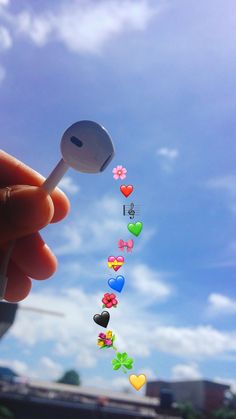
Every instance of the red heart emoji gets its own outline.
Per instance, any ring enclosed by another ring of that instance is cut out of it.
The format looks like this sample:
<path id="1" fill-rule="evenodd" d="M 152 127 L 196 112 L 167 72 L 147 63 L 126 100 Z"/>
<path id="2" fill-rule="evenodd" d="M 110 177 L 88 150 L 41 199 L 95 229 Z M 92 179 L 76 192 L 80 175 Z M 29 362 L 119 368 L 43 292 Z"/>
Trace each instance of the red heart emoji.
<path id="1" fill-rule="evenodd" d="M 133 192 L 133 186 L 131 185 L 121 185 L 120 188 L 120 190 L 126 198 Z"/>

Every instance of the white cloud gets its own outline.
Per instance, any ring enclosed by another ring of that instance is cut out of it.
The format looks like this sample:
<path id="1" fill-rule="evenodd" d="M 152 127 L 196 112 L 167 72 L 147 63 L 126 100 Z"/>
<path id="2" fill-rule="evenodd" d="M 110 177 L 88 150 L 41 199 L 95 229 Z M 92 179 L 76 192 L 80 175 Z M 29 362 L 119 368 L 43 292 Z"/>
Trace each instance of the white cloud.
<path id="1" fill-rule="evenodd" d="M 235 393 L 236 393 L 236 379 L 234 378 L 229 378 L 217 376 L 217 377 L 214 378 L 214 380 L 215 382 L 223 384 L 228 385 L 231 387 L 231 391 Z"/>
<path id="2" fill-rule="evenodd" d="M 17 17 L 11 16 L 12 23 L 16 23 L 16 29 L 18 33 L 22 33 L 28 36 L 35 44 L 39 46 L 43 46 L 49 41 L 49 37 L 52 33 L 53 29 L 53 19 L 50 14 L 42 16 L 33 16 L 30 12 L 26 11 L 22 11 Z"/>
<path id="3" fill-rule="evenodd" d="M 51 359 L 47 356 L 42 356 L 39 360 L 33 367 L 26 364 L 28 363 L 15 359 L 13 360 L 11 359 L 0 359 L 0 366 L 5 366 L 10 368 L 19 375 L 22 376 L 47 380 L 54 380 L 59 378 L 63 371 L 62 366 Z"/>
<path id="4" fill-rule="evenodd" d="M 117 247 L 118 239 L 127 237 L 128 232 L 126 224 L 122 218 L 122 206 L 119 199 L 107 196 L 104 196 L 93 205 L 87 207 L 86 211 L 80 213 L 80 217 L 76 216 L 73 220 L 71 215 L 70 221 L 66 222 L 59 230 L 55 230 L 51 233 L 56 245 L 54 249 L 56 255 L 74 254 L 93 254 L 93 252 L 107 254 Z M 136 254 L 146 243 L 154 233 L 154 229 L 146 227 L 142 233 L 143 244 L 135 247 Z M 113 238 L 117 238 L 115 243 Z"/>
<path id="5" fill-rule="evenodd" d="M 6 72 L 4 68 L 0 65 L 0 83 L 3 81 L 6 75 Z"/>
<path id="6" fill-rule="evenodd" d="M 152 369 L 148 367 L 142 367 L 141 371 L 139 372 L 146 375 L 146 378 L 147 376 L 149 380 L 156 380 L 158 379 L 158 375 L 157 372 L 156 372 Z"/>
<path id="7" fill-rule="evenodd" d="M 101 375 L 95 375 L 92 380 L 92 386 L 101 390 L 112 391 L 119 391 L 119 392 L 128 394 L 131 393 L 136 395 L 137 397 L 137 390 L 133 389 L 129 382 L 128 377 L 124 376 L 118 376 L 108 380 L 103 376 Z M 82 377 L 82 381 L 83 385 L 87 386 L 91 386 L 91 378 L 86 378 L 86 376 Z"/>
<path id="8" fill-rule="evenodd" d="M 60 319 L 50 316 L 43 315 L 39 316 L 35 313 L 29 313 L 20 310 L 16 321 L 9 333 L 26 346 L 34 346 L 40 343 L 52 342 L 54 349 L 58 355 L 67 357 L 72 355 L 77 366 L 92 367 L 99 361 L 100 353 L 96 345 L 96 341 L 98 333 L 97 325 L 92 320 L 94 314 L 101 312 L 101 300 L 103 292 L 89 294 L 78 288 L 74 289 L 70 288 L 62 291 L 56 295 L 54 291 L 47 289 L 47 292 L 33 293 L 30 296 L 24 303 L 24 305 L 34 306 L 45 308 L 49 307 L 55 311 L 63 311 L 65 317 Z M 126 295 L 125 298 L 119 298 L 120 310 L 114 310 L 110 321 L 111 325 L 109 326 L 116 334 L 118 347 L 128 351 L 134 355 L 145 357 L 150 354 L 151 344 L 146 344 L 149 340 L 149 326 L 154 326 L 157 322 L 152 319 L 152 316 L 143 313 L 136 298 L 136 304 L 133 304 L 133 300 Z M 27 334 L 22 336 L 22 330 L 27 330 Z M 133 326 L 139 323 L 139 328 Z M 142 338 L 140 341 L 140 333 L 142 333 Z"/>
<path id="9" fill-rule="evenodd" d="M 165 158 L 172 161 L 179 157 L 179 153 L 178 149 L 164 147 L 157 150 L 157 155 Z"/>
<path id="10" fill-rule="evenodd" d="M 62 312 L 66 315 L 61 318 L 51 316 L 41 315 L 24 311 L 19 311 L 15 323 L 11 329 L 10 334 L 25 347 L 33 347 L 41 345 L 42 350 L 45 351 L 45 345 L 50 348 L 50 353 L 55 354 L 62 358 L 69 358 L 75 367 L 92 367 L 98 362 L 99 358 L 96 343 L 98 332 L 97 328 L 92 319 L 97 308 L 100 295 L 96 294 L 88 296 L 83 290 L 69 288 L 62 293 L 56 293 L 51 289 L 46 292 L 34 293 L 21 305 L 30 306 L 37 306 L 45 309 L 49 306 L 52 310 Z M 47 356 L 41 359 L 41 368 L 34 369 L 34 376 L 40 378 L 40 374 L 52 379 L 57 378 L 61 371 L 60 364 L 55 362 Z M 22 334 L 22 330 L 27 330 L 27 334 Z M 42 368 L 44 370 L 41 374 Z"/>
<path id="11" fill-rule="evenodd" d="M 56 311 L 63 311 L 66 317 L 59 319 L 55 317 L 35 314 L 24 311 L 19 311 L 15 322 L 8 335 L 14 337 L 25 348 L 30 347 L 45 348 L 46 342 L 51 354 L 57 354 L 57 357 L 68 358 L 76 368 L 94 368 L 105 356 L 109 360 L 110 353 L 97 349 L 97 337 L 99 329 L 92 319 L 94 314 L 101 312 L 101 302 L 102 292 L 89 294 L 78 288 L 71 288 L 56 292 L 47 288 L 47 290 L 36 293 L 32 293 L 23 305 L 35 306 Z M 125 351 L 135 359 L 135 357 L 146 358 L 153 352 L 159 351 L 186 359 L 190 357 L 191 361 L 204 358 L 212 358 L 229 354 L 236 355 L 236 332 L 220 331 L 210 326 L 187 327 L 183 328 L 172 326 L 164 325 L 160 316 L 155 316 L 144 306 L 139 294 L 131 295 L 127 294 L 119 295 L 119 309 L 113 309 L 109 325 L 109 329 L 115 333 L 117 338 L 116 345 L 120 351 Z M 22 330 L 27 330 L 27 334 L 22 334 Z"/>
<path id="12" fill-rule="evenodd" d="M 64 176 L 60 182 L 59 182 L 58 186 L 67 193 L 71 194 L 72 195 L 76 194 L 79 192 L 80 188 L 74 181 L 70 176 Z"/>
<path id="13" fill-rule="evenodd" d="M 107 251 L 113 247 L 114 237 L 119 237 L 120 232 L 124 227 L 121 217 L 121 206 L 119 200 L 114 198 L 104 197 L 93 205 L 73 220 L 72 219 L 60 229 L 60 231 L 55 232 L 55 241 L 63 243 L 54 249 L 54 250 L 57 255 L 76 253 L 91 253 L 96 250 Z M 106 239 L 104 239 L 104 232 L 106 232 Z"/>
<path id="14" fill-rule="evenodd" d="M 114 390 L 128 394 L 130 393 L 136 395 L 137 397 L 137 391 L 131 386 L 127 376 L 122 375 L 124 376 L 118 376 L 108 380 L 103 376 L 101 375 L 97 376 L 97 375 L 93 377 L 92 382 L 93 387 L 98 387 L 101 389 L 110 389 Z M 138 374 L 140 373 L 145 374 L 147 378 L 147 380 L 151 380 L 158 379 L 156 374 L 149 368 L 140 368 L 142 369 L 138 371 L 134 371 L 132 372 Z M 83 385 L 87 386 L 91 386 L 91 378 L 86 378 L 86 376 L 82 378 L 83 382 Z M 145 391 L 145 385 L 139 392 L 138 396 L 144 395 Z"/>
<path id="15" fill-rule="evenodd" d="M 236 213 L 236 175 L 227 175 L 225 176 L 213 178 L 211 179 L 206 182 L 206 187 L 217 191 L 218 190 L 223 192 L 228 199 L 229 207 L 232 212 Z"/>
<path id="16" fill-rule="evenodd" d="M 101 312 L 101 301 L 104 291 L 93 293 L 87 293 L 78 288 L 69 288 L 56 292 L 49 289 L 45 292 L 31 293 L 30 297 L 21 305 L 28 306 L 35 306 L 44 309 L 50 307 L 51 310 L 63 312 L 66 316 L 59 319 L 55 317 L 43 315 L 39 316 L 35 313 L 29 313 L 26 311 L 19 311 L 17 317 L 16 321 L 10 331 L 10 335 L 23 344 L 24 348 L 49 343 L 52 345 L 51 353 L 55 353 L 60 357 L 70 357 L 77 368 L 93 368 L 99 361 L 100 357 L 104 358 L 104 353 L 98 350 L 97 345 L 98 328 L 92 319 L 94 314 Z M 113 310 L 109 327 L 116 334 L 117 340 L 117 347 L 121 350 L 125 350 L 133 356 L 147 357 L 150 353 L 152 346 L 150 338 L 150 328 L 154 328 L 158 323 L 151 314 L 143 312 L 143 302 L 144 296 L 137 291 L 131 295 L 119 295 L 119 310 Z M 148 294 L 146 297 L 146 308 L 150 300 Z M 22 330 L 27 330 L 27 334 L 22 335 Z M 152 275 L 156 276 L 153 270 Z M 142 339 L 139 338 L 141 333 Z M 134 326 L 138 324 L 138 328 Z"/>
<path id="17" fill-rule="evenodd" d="M 234 240 L 230 242 L 225 251 L 225 256 L 224 260 L 216 263 L 217 266 L 222 266 L 220 267 L 229 266 L 235 266 L 236 264 L 236 241 Z"/>
<path id="18" fill-rule="evenodd" d="M 108 382 L 105 377 L 101 376 L 95 376 L 94 378 L 93 376 L 92 384 L 94 387 L 98 387 L 104 389 L 113 388 L 111 389 L 118 390 L 122 390 L 126 392 L 128 388 L 129 386 L 130 388 L 129 380 L 128 382 L 127 377 L 116 377 L 112 379 Z M 86 376 L 83 382 L 86 386 L 87 386 L 91 385 L 91 379 L 86 379 Z"/>
<path id="19" fill-rule="evenodd" d="M 7 20 L 11 23 L 17 34 L 24 34 L 34 42 L 37 46 L 42 46 L 51 41 L 55 41 L 63 43 L 70 50 L 76 52 L 85 52 L 98 53 L 109 40 L 120 34 L 134 30 L 140 31 L 146 28 L 151 18 L 159 12 L 159 8 L 155 7 L 147 0 L 138 0 L 134 2 L 129 0 L 105 0 L 97 2 L 89 0 L 71 0 L 60 4 L 53 10 L 46 10 L 40 13 L 35 14 L 31 11 L 23 10 L 17 15 L 8 13 Z"/>
<path id="20" fill-rule="evenodd" d="M 174 164 L 178 157 L 179 157 L 179 153 L 178 149 L 172 148 L 163 147 L 158 149 L 157 149 L 156 153 L 159 158 L 162 170 L 167 173 L 171 173 L 173 170 Z"/>
<path id="21" fill-rule="evenodd" d="M 224 295 L 216 293 L 213 293 L 209 295 L 208 300 L 208 307 L 207 309 L 208 313 L 213 315 L 232 314 L 236 312 L 236 300 L 230 298 Z"/>
<path id="22" fill-rule="evenodd" d="M 191 364 L 179 364 L 175 365 L 172 369 L 172 379 L 175 380 L 197 380 L 201 378 L 201 374 L 199 370 L 198 365 L 194 363 L 189 363 Z"/>
<path id="23" fill-rule="evenodd" d="M 75 223 L 71 222 L 66 225 L 63 225 L 60 230 L 60 231 L 55 232 L 54 239 L 57 243 L 57 237 L 59 242 L 59 243 L 62 242 L 59 245 L 54 247 L 54 253 L 58 256 L 69 254 L 78 253 L 83 252 L 84 248 L 82 245 L 83 241 L 82 235 L 77 227 Z M 81 225 L 81 229 L 83 229 L 82 227 Z"/>
<path id="24" fill-rule="evenodd" d="M 4 26 L 0 26 L 0 51 L 6 50 L 10 48 L 12 45 L 12 40 L 9 31 Z"/>
<path id="25" fill-rule="evenodd" d="M 100 273 L 104 271 L 104 267 L 107 263 L 107 260 L 97 261 L 95 263 L 91 263 L 91 260 L 86 259 L 85 263 L 74 261 L 69 262 L 61 263 L 59 267 L 60 276 L 65 278 L 67 278 L 66 283 L 68 288 L 73 288 L 83 284 L 85 280 L 87 285 L 89 283 L 93 285 L 96 280 L 96 288 L 99 280 L 101 282 L 101 275 L 105 275 Z M 109 271 L 108 274 L 109 276 Z"/>
<path id="26" fill-rule="evenodd" d="M 7 6 L 9 4 L 9 0 L 0 0 L 0 7 L 5 6 Z"/>
<path id="27" fill-rule="evenodd" d="M 170 296 L 172 291 L 171 286 L 164 282 L 163 274 L 157 272 L 151 269 L 147 265 L 141 264 L 137 264 L 129 271 L 129 276 L 131 279 L 131 284 L 134 289 L 140 293 L 143 297 L 148 296 L 149 303 L 158 300 L 163 300 Z"/>
<path id="28" fill-rule="evenodd" d="M 158 327 L 152 331 L 152 338 L 153 346 L 166 353 L 170 353 L 182 357 L 189 357 L 197 359 L 201 358 L 214 357 L 232 352 L 236 352 L 236 332 L 226 332 L 215 329 L 211 326 L 186 327 L 184 328 L 168 326 L 164 327 Z"/>
<path id="29" fill-rule="evenodd" d="M 27 375 L 28 373 L 28 368 L 27 364 L 19 360 L 1 359 L 0 360 L 0 366 L 8 367 L 10 368 L 19 375 Z"/>
<path id="30" fill-rule="evenodd" d="M 218 268 L 231 267 L 236 265 L 236 241 L 234 240 L 230 242 L 229 242 L 227 246 L 222 250 L 221 255 L 221 256 L 217 258 L 217 260 L 207 265 L 209 266 L 206 267 L 211 268 Z"/>
<path id="31" fill-rule="evenodd" d="M 62 373 L 62 366 L 58 363 L 57 363 L 47 356 L 43 356 L 40 360 L 39 362 L 39 366 L 38 371 L 34 371 L 34 375 L 38 377 L 38 378 L 49 379 L 58 379 Z"/>

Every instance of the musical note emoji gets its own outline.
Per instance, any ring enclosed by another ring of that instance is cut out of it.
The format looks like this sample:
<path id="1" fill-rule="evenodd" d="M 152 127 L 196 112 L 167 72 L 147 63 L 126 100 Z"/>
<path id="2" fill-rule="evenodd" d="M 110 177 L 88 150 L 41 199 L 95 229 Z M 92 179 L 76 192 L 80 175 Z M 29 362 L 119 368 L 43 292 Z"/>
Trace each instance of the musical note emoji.
<path id="1" fill-rule="evenodd" d="M 128 215 L 130 218 L 131 219 L 135 219 L 133 218 L 140 215 L 140 205 L 137 205 L 132 202 L 130 205 L 123 205 L 123 214 L 124 216 Z M 134 209 L 135 207 L 135 211 Z"/>
<path id="2" fill-rule="evenodd" d="M 131 203 L 130 205 L 130 209 L 128 211 L 129 216 L 130 214 L 130 219 L 133 219 L 135 214 L 134 207 L 134 203 Z"/>

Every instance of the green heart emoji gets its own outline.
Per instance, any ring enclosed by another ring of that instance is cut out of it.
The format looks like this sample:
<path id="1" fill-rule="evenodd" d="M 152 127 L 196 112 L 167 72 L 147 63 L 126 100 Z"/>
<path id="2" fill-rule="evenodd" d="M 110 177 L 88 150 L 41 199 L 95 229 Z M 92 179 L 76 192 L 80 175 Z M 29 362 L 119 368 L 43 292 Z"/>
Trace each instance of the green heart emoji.
<path id="1" fill-rule="evenodd" d="M 127 225 L 129 231 L 136 236 L 140 236 L 139 235 L 141 232 L 143 227 L 143 223 L 138 221 L 139 222 L 133 223 L 129 223 L 128 226 Z"/>

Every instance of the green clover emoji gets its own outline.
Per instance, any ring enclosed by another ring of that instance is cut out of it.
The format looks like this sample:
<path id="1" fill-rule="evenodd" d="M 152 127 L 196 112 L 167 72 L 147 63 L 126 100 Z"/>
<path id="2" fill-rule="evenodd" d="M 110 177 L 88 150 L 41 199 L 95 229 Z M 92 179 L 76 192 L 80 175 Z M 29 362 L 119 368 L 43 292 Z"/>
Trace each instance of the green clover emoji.
<path id="1" fill-rule="evenodd" d="M 126 369 L 131 370 L 133 366 L 133 359 L 128 357 L 128 355 L 126 352 L 122 353 L 117 352 L 119 353 L 116 354 L 116 358 L 112 360 L 113 370 L 117 370 L 121 368 L 124 373 L 127 373 Z"/>

